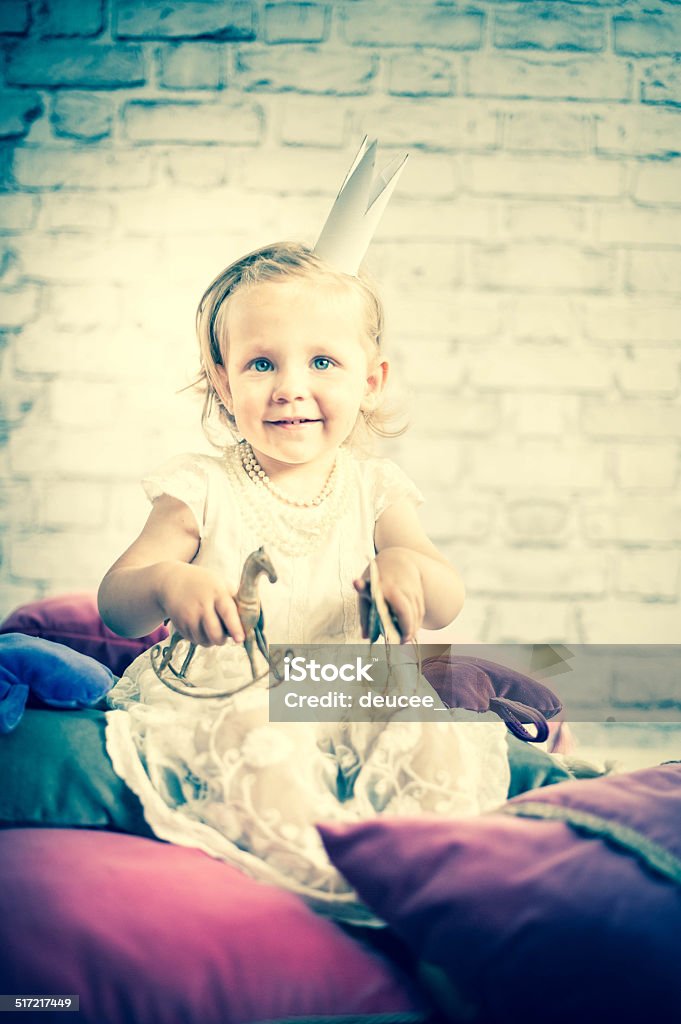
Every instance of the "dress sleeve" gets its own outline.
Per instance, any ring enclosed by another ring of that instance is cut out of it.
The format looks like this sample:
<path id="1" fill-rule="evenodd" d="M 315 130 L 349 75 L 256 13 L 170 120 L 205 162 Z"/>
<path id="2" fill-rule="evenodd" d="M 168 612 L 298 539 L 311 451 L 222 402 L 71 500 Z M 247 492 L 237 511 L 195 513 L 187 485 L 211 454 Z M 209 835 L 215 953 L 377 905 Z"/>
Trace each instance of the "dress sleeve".
<path id="1" fill-rule="evenodd" d="M 399 501 L 405 499 L 412 501 L 416 507 L 425 501 L 422 493 L 404 472 L 392 461 L 388 459 L 377 459 L 374 468 L 374 509 L 375 521 L 389 507 Z"/>
<path id="2" fill-rule="evenodd" d="M 188 454 L 173 457 L 142 480 L 142 485 L 147 496 L 152 502 L 164 494 L 178 499 L 187 505 L 193 513 L 196 520 L 200 536 L 203 537 L 206 520 L 206 510 L 208 491 L 208 472 L 205 459 L 200 456 Z"/>

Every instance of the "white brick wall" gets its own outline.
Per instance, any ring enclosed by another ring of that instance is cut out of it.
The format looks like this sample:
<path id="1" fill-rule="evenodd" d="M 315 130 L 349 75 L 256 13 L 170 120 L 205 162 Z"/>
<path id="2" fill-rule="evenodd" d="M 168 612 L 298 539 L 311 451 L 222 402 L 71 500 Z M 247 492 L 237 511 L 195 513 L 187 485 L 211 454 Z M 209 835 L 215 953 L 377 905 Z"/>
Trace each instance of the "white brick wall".
<path id="1" fill-rule="evenodd" d="M 407 147 L 413 154 L 368 261 L 384 285 L 393 365 L 410 395 L 411 432 L 385 449 L 403 462 L 428 496 L 425 519 L 436 540 L 462 567 L 469 593 L 460 635 L 487 641 L 681 642 L 679 448 L 681 429 L 681 14 L 677 3 L 597 0 L 553 5 L 481 0 L 470 8 L 403 0 L 239 0 L 217 3 L 195 0 L 16 0 L 0 6 L 0 33 L 7 56 L 0 98 L 0 307 L 2 404 L 0 613 L 31 596 L 90 586 L 140 526 L 146 507 L 135 482 L 144 471 L 177 449 L 202 447 L 196 399 L 176 393 L 194 374 L 193 314 L 198 297 L 217 269 L 246 249 L 286 235 L 312 241 L 363 132 L 377 133 L 388 152 Z"/>

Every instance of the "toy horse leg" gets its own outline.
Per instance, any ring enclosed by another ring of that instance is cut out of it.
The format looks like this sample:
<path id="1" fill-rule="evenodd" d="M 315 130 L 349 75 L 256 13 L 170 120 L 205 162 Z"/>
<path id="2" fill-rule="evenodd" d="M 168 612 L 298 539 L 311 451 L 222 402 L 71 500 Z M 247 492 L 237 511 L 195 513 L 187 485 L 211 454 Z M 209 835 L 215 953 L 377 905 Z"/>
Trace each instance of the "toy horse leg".
<path id="1" fill-rule="evenodd" d="M 243 643 L 250 663 L 252 678 L 255 682 L 258 676 L 258 671 L 255 660 L 254 641 L 254 631 L 247 632 Z"/>
<path id="2" fill-rule="evenodd" d="M 262 627 L 261 622 L 254 627 L 254 633 L 257 644 L 260 651 L 267 663 L 270 670 L 277 682 L 282 682 L 283 678 L 279 670 L 270 656 L 269 649 Z"/>

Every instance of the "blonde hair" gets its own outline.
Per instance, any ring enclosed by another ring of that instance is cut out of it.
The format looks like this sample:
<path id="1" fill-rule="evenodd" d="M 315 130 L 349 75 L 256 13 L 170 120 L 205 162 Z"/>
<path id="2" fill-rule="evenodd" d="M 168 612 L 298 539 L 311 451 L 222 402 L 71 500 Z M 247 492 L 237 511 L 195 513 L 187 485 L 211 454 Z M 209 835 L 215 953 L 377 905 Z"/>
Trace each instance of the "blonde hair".
<path id="1" fill-rule="evenodd" d="M 220 377 L 215 367 L 224 366 L 222 342 L 228 344 L 226 317 L 228 301 L 239 288 L 286 278 L 305 278 L 338 285 L 356 292 L 362 301 L 367 339 L 375 356 L 381 356 L 384 327 L 383 305 L 373 281 L 365 274 L 355 277 L 339 272 L 325 263 L 307 246 L 292 242 L 279 242 L 257 249 L 232 263 L 215 278 L 202 296 L 197 310 L 196 323 L 200 354 L 200 372 L 193 386 L 205 392 L 201 423 L 210 441 L 215 413 L 221 426 L 226 425 L 236 437 L 236 421 L 220 400 Z M 354 446 L 360 443 L 363 430 L 367 441 L 369 432 L 385 438 L 403 434 L 406 426 L 391 430 L 386 425 L 396 414 L 382 406 L 370 411 L 361 410 L 349 440 Z"/>

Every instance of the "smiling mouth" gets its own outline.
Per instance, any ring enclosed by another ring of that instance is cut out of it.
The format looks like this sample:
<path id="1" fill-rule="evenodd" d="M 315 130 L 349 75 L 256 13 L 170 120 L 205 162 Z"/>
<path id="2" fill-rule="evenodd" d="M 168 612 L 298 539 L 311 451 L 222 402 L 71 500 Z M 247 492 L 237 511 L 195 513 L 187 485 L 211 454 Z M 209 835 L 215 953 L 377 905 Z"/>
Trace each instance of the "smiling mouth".
<path id="1" fill-rule="evenodd" d="M 289 418 L 273 421 L 267 421 L 270 425 L 289 426 L 293 426 L 319 422 L 322 422 L 316 419 L 298 418 Z"/>

